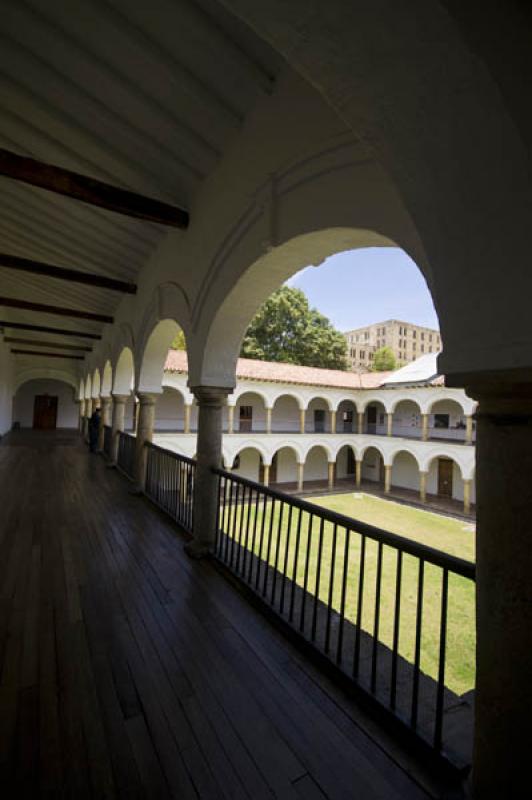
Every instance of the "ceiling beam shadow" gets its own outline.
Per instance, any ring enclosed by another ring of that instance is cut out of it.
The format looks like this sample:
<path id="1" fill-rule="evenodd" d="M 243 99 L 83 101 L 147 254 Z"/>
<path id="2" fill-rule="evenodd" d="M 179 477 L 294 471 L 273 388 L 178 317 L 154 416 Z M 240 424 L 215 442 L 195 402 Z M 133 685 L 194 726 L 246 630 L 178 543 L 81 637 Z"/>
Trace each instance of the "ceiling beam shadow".
<path id="1" fill-rule="evenodd" d="M 138 288 L 135 284 L 106 276 L 58 266 L 5 253 L 0 253 L 0 267 L 8 268 L 13 270 L 35 274 L 107 289 L 128 294 L 136 294 Z"/>
<path id="2" fill-rule="evenodd" d="M 83 319 L 110 324 L 115 320 L 112 316 L 94 313 L 83 310 L 32 302 L 14 298 L 0 297 L 0 306 L 15 308 L 68 317 Z"/>

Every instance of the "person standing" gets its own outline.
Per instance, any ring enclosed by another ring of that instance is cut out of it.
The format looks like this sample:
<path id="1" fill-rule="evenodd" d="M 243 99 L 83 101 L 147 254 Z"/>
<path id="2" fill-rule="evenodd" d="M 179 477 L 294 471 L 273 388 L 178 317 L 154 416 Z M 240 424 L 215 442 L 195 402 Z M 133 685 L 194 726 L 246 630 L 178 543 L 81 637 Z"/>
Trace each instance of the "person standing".
<path id="1" fill-rule="evenodd" d="M 88 427 L 89 441 L 89 448 L 91 453 L 96 453 L 97 451 L 98 438 L 101 419 L 100 410 L 99 408 L 96 408 L 92 414 L 90 418 Z"/>

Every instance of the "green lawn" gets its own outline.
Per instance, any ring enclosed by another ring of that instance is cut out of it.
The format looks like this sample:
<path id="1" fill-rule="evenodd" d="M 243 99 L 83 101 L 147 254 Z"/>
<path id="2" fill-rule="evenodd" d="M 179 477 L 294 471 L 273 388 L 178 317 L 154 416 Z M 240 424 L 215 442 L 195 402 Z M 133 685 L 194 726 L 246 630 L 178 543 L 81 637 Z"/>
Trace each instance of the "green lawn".
<path id="1" fill-rule="evenodd" d="M 255 553 L 260 553 L 260 532 L 264 530 L 261 557 L 282 568 L 287 554 L 287 575 L 303 587 L 307 568 L 307 590 L 325 602 L 329 602 L 332 581 L 332 607 L 339 611 L 341 604 L 344 556 L 347 547 L 349 553 L 345 601 L 346 618 L 354 622 L 357 616 L 361 536 L 351 533 L 346 543 L 346 529 L 338 528 L 335 536 L 332 523 L 325 523 L 323 528 L 321 575 L 317 587 L 317 571 L 321 521 L 315 517 L 309 532 L 310 515 L 302 512 L 297 566 L 294 559 L 299 512 L 294 509 L 291 522 L 292 533 L 287 543 L 287 510 L 280 521 L 278 504 L 272 517 L 272 508 L 269 503 L 265 512 L 260 506 L 255 523 L 255 509 L 246 510 L 243 529 L 256 530 Z M 474 557 L 474 530 L 471 524 L 369 495 L 352 493 L 311 498 L 312 503 L 381 528 L 471 561 Z M 447 651 L 445 684 L 459 695 L 474 687 L 474 582 L 451 574 L 449 581 Z M 421 668 L 427 674 L 436 679 L 438 670 L 442 569 L 427 564 L 424 581 Z M 406 554 L 403 558 L 399 644 L 399 653 L 411 662 L 414 656 L 418 571 L 418 560 Z M 397 551 L 385 545 L 382 556 L 382 581 L 379 640 L 388 647 L 392 646 L 396 588 Z M 362 628 L 372 634 L 374 623 L 374 605 L 378 552 L 378 543 L 368 539 L 366 545 L 364 588 L 362 603 Z M 240 528 L 240 508 L 234 507 L 222 524 L 231 536 L 234 522 L 237 539 Z M 268 542 L 270 527 L 272 532 L 270 550 L 268 555 Z"/>

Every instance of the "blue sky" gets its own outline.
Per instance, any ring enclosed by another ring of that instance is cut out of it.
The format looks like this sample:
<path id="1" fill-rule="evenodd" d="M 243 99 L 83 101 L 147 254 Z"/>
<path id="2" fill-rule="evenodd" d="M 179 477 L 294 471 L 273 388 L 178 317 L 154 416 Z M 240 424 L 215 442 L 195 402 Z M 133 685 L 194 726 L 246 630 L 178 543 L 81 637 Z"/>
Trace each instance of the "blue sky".
<path id="1" fill-rule="evenodd" d="M 383 320 L 393 318 L 432 328 L 439 328 L 437 316 L 424 278 L 417 266 L 404 251 L 396 248 L 370 248 L 345 252 L 329 257 L 319 268 L 309 267 L 294 275 L 287 283 L 303 290 L 309 298 L 310 304 L 326 315 L 339 330 L 348 330 Z"/>

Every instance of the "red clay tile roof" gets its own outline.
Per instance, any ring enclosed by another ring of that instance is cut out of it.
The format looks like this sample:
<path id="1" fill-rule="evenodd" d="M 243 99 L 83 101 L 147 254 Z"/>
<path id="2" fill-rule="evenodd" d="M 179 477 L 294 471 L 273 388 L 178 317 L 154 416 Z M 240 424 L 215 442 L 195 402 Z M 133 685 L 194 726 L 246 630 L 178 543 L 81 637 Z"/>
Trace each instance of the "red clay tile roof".
<path id="1" fill-rule="evenodd" d="M 390 372 L 366 373 L 361 374 L 350 372 L 307 367 L 289 364 L 239 358 L 237 362 L 236 377 L 242 379 L 299 384 L 336 388 L 365 389 L 378 388 L 391 373 Z M 187 355 L 185 351 L 170 350 L 165 365 L 165 371 L 188 373 Z"/>

